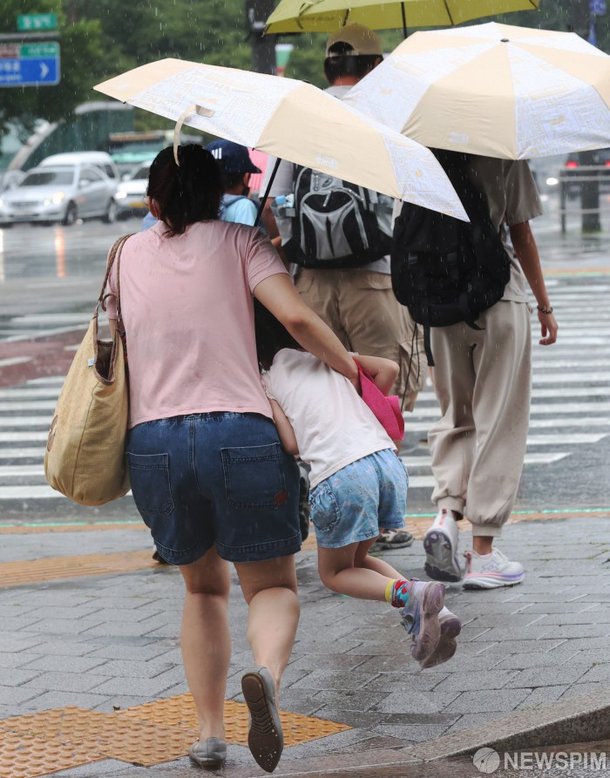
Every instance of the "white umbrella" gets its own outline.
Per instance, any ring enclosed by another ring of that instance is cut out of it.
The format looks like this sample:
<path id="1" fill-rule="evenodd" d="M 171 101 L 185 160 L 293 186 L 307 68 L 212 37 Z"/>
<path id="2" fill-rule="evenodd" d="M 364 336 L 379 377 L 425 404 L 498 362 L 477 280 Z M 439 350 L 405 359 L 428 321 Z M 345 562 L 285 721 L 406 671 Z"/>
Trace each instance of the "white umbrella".
<path id="1" fill-rule="evenodd" d="M 345 102 L 427 146 L 503 158 L 531 158 L 610 146 L 610 57 L 575 34 L 488 23 L 466 27 L 415 33 L 402 43 L 377 67 L 350 90 Z"/>
<path id="2" fill-rule="evenodd" d="M 397 198 L 466 220 L 465 211 L 443 170 L 429 150 L 353 109 L 316 87 L 297 80 L 174 59 L 164 59 L 134 69 L 93 87 L 98 91 L 127 103 L 218 136 L 254 148 Z"/>

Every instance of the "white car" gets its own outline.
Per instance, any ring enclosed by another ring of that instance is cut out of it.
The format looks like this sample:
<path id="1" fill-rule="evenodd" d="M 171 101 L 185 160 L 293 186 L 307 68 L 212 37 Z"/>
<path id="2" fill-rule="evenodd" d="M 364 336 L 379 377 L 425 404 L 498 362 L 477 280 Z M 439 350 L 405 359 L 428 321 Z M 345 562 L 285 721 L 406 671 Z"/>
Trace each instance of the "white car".
<path id="1" fill-rule="evenodd" d="M 148 183 L 149 172 L 151 161 L 141 165 L 123 180 L 118 186 L 116 194 L 116 200 L 118 209 L 117 218 L 125 218 L 131 215 L 144 215 L 148 210 L 147 198 L 146 194 Z"/>
<path id="2" fill-rule="evenodd" d="M 0 193 L 0 225 L 11 225 L 15 223 L 39 222 L 46 223 L 60 222 L 65 225 L 72 225 L 79 218 L 99 218 L 108 223 L 115 222 L 117 210 L 115 198 L 117 184 L 108 178 L 98 167 L 86 165 L 57 167 L 41 166 L 31 169 L 17 185 Z"/>

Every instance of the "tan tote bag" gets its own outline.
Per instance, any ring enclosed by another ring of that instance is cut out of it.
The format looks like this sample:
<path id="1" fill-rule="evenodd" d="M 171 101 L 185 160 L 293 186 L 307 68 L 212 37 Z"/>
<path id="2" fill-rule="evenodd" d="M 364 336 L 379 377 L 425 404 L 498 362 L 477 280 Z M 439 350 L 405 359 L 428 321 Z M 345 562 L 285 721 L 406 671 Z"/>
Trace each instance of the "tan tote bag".
<path id="1" fill-rule="evenodd" d="M 123 341 L 121 334 L 123 330 L 120 308 L 120 289 L 117 281 L 117 328 L 112 340 L 100 340 L 98 334 L 98 312 L 103 308 L 107 282 L 114 262 L 117 261 L 117 280 L 120 272 L 120 254 L 125 240 L 131 236 L 125 235 L 118 239 L 110 250 L 102 290 L 86 334 L 77 351 L 62 388 L 49 432 L 44 461 L 45 476 L 51 486 L 71 500 L 82 505 L 98 506 L 123 496 L 130 489 L 125 453 L 125 443 L 128 420 L 129 394 Z"/>

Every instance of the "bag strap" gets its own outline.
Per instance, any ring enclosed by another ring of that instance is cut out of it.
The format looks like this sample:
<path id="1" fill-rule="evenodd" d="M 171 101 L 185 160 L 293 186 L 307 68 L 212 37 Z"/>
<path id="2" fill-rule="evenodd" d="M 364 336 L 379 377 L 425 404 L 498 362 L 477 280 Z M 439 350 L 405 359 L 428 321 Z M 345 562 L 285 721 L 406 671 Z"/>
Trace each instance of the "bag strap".
<path id="1" fill-rule="evenodd" d="M 106 271 L 101 290 L 96 307 L 95 316 L 98 316 L 99 307 L 106 312 L 106 300 L 111 294 L 106 292 L 107 286 L 115 260 L 117 267 L 117 271 L 116 275 L 117 281 L 116 301 L 117 315 L 117 328 L 122 335 L 124 332 L 122 321 L 120 299 L 120 258 L 123 246 L 127 239 L 135 233 L 129 233 L 118 238 L 109 250 L 107 261 Z"/>

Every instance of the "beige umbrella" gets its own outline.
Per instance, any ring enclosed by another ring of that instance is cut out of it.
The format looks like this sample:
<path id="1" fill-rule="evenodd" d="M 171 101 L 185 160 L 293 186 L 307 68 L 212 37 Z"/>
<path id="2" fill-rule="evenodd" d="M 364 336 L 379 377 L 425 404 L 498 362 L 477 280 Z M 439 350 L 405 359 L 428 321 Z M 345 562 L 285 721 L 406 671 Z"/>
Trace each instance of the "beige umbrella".
<path id="1" fill-rule="evenodd" d="M 333 32 L 338 28 L 349 23 L 360 23 L 372 29 L 402 29 L 406 38 L 408 27 L 446 27 L 489 16 L 524 10 L 534 10 L 538 8 L 540 0 L 281 0 L 266 22 L 266 33 Z"/>
<path id="2" fill-rule="evenodd" d="M 382 63 L 350 90 L 345 102 L 427 146 L 503 158 L 531 158 L 610 146 L 610 57 L 575 34 L 488 23 L 466 27 L 415 33 L 397 47 Z"/>
<path id="3" fill-rule="evenodd" d="M 428 149 L 348 107 L 341 101 L 313 86 L 297 80 L 174 59 L 164 59 L 134 69 L 96 86 L 96 90 L 127 103 L 173 120 L 201 130 L 394 197 L 467 220 L 463 207 L 440 165 Z"/>

